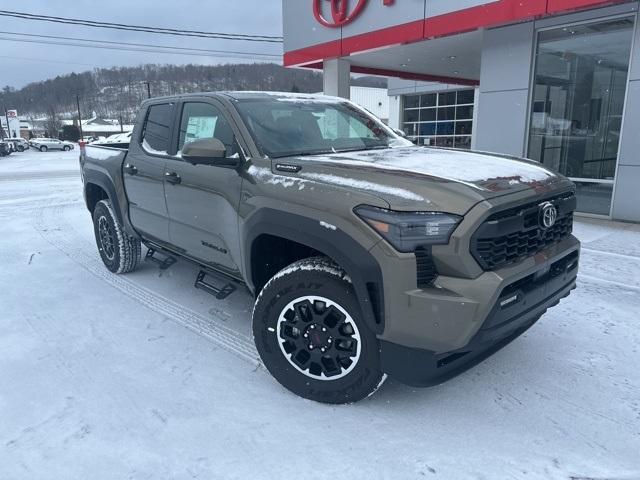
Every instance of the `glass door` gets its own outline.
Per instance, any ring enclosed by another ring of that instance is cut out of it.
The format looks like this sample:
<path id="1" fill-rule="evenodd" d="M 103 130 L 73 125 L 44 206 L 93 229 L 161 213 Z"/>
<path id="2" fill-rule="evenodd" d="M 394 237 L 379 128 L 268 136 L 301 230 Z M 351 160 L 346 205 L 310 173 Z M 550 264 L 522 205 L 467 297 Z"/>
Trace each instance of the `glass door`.
<path id="1" fill-rule="evenodd" d="M 577 185 L 578 211 L 609 216 L 616 167 L 634 23 L 633 18 L 619 18 L 603 22 L 575 25 L 541 31 L 538 36 L 529 136 L 528 156 L 571 178 Z"/>

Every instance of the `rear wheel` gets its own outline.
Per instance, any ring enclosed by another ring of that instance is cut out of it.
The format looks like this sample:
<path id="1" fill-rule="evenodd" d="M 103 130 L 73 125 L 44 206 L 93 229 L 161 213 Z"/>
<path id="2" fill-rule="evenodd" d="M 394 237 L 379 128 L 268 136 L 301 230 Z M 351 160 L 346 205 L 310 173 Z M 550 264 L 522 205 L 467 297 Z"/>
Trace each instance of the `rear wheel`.
<path id="1" fill-rule="evenodd" d="M 18 152 L 24 152 L 24 150 L 25 150 L 23 146 L 19 145 L 17 148 Z"/>
<path id="2" fill-rule="evenodd" d="M 49 149 L 45 146 L 42 146 L 38 149 L 42 152 L 45 152 Z"/>
<path id="3" fill-rule="evenodd" d="M 262 290 L 256 302 L 253 315 L 253 330 L 256 346 L 263 362 L 272 375 L 285 387 L 299 396 L 324 403 L 340 404 L 356 402 L 374 393 L 384 380 L 380 364 L 378 340 L 362 319 L 359 305 L 349 278 L 336 264 L 323 256 L 299 261 L 282 270 L 272 278 Z"/>
<path id="4" fill-rule="evenodd" d="M 126 234 L 118 222 L 113 210 L 110 200 L 102 200 L 97 203 L 93 213 L 94 231 L 98 248 L 103 262 L 108 269 L 116 274 L 132 272 L 139 264 L 141 257 L 141 244 L 139 240 Z"/>

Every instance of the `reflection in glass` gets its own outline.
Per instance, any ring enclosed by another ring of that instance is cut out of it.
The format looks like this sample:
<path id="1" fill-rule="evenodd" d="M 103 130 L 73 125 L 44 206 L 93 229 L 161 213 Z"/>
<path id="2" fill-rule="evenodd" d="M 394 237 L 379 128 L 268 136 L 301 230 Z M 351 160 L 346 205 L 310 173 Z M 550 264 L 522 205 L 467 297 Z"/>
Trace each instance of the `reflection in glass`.
<path id="1" fill-rule="evenodd" d="M 613 183 L 602 183 L 582 182 L 576 181 L 577 195 L 578 204 L 577 207 L 578 211 L 604 215 L 609 215 L 613 190 Z"/>
<path id="2" fill-rule="evenodd" d="M 583 24 L 539 32 L 531 112 L 528 156 L 541 162 L 548 167 L 572 178 L 612 180 L 615 175 L 633 28 L 633 18 L 622 18 L 599 23 Z M 585 212 L 609 214 L 611 186 L 597 183 L 589 183 L 579 188 L 578 209 Z M 605 200 L 594 200 L 603 196 L 610 196 Z"/>

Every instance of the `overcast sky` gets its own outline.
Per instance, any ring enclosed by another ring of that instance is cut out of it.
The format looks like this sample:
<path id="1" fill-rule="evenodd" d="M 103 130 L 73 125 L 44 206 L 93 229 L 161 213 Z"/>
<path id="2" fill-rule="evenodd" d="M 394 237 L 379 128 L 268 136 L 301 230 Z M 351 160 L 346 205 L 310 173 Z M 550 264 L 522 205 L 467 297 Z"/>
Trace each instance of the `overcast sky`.
<path id="1" fill-rule="evenodd" d="M 243 60 L 228 58 L 104 50 L 47 44 L 21 43 L 5 40 L 8 32 L 83 38 L 98 40 L 165 45 L 215 50 L 227 50 L 282 54 L 282 44 L 265 44 L 253 42 L 190 38 L 122 31 L 19 19 L 0 16 L 0 64 L 0 87 L 7 85 L 19 88 L 29 83 L 68 73 L 90 70 L 96 67 L 129 66 L 145 63 L 200 64 L 236 63 Z M 3 2 L 3 9 L 34 14 L 59 16 L 98 21 L 214 32 L 280 36 L 282 32 L 281 0 L 178 0 L 174 1 L 130 0 L 26 0 L 21 2 Z"/>

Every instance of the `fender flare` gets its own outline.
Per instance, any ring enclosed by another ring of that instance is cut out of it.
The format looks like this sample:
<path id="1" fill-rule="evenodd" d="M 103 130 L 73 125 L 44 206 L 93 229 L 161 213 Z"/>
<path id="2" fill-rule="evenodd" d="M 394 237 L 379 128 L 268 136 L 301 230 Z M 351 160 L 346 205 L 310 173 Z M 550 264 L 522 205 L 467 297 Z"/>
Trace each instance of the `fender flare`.
<path id="1" fill-rule="evenodd" d="M 87 200 L 87 184 L 93 184 L 99 186 L 105 191 L 112 204 L 115 214 L 120 225 L 125 225 L 124 220 L 117 193 L 112 181 L 109 176 L 104 173 L 96 171 L 85 171 L 84 176 L 84 186 L 83 191 L 87 208 L 89 207 Z"/>
<path id="2" fill-rule="evenodd" d="M 244 225 L 245 278 L 251 290 L 254 291 L 252 265 L 252 244 L 261 235 L 266 234 L 287 239 L 308 246 L 334 260 L 350 277 L 366 323 L 377 335 L 384 331 L 384 296 L 382 270 L 374 256 L 346 233 L 339 229 L 333 230 L 321 226 L 318 220 L 295 214 L 267 208 L 263 208 L 253 214 Z"/>

